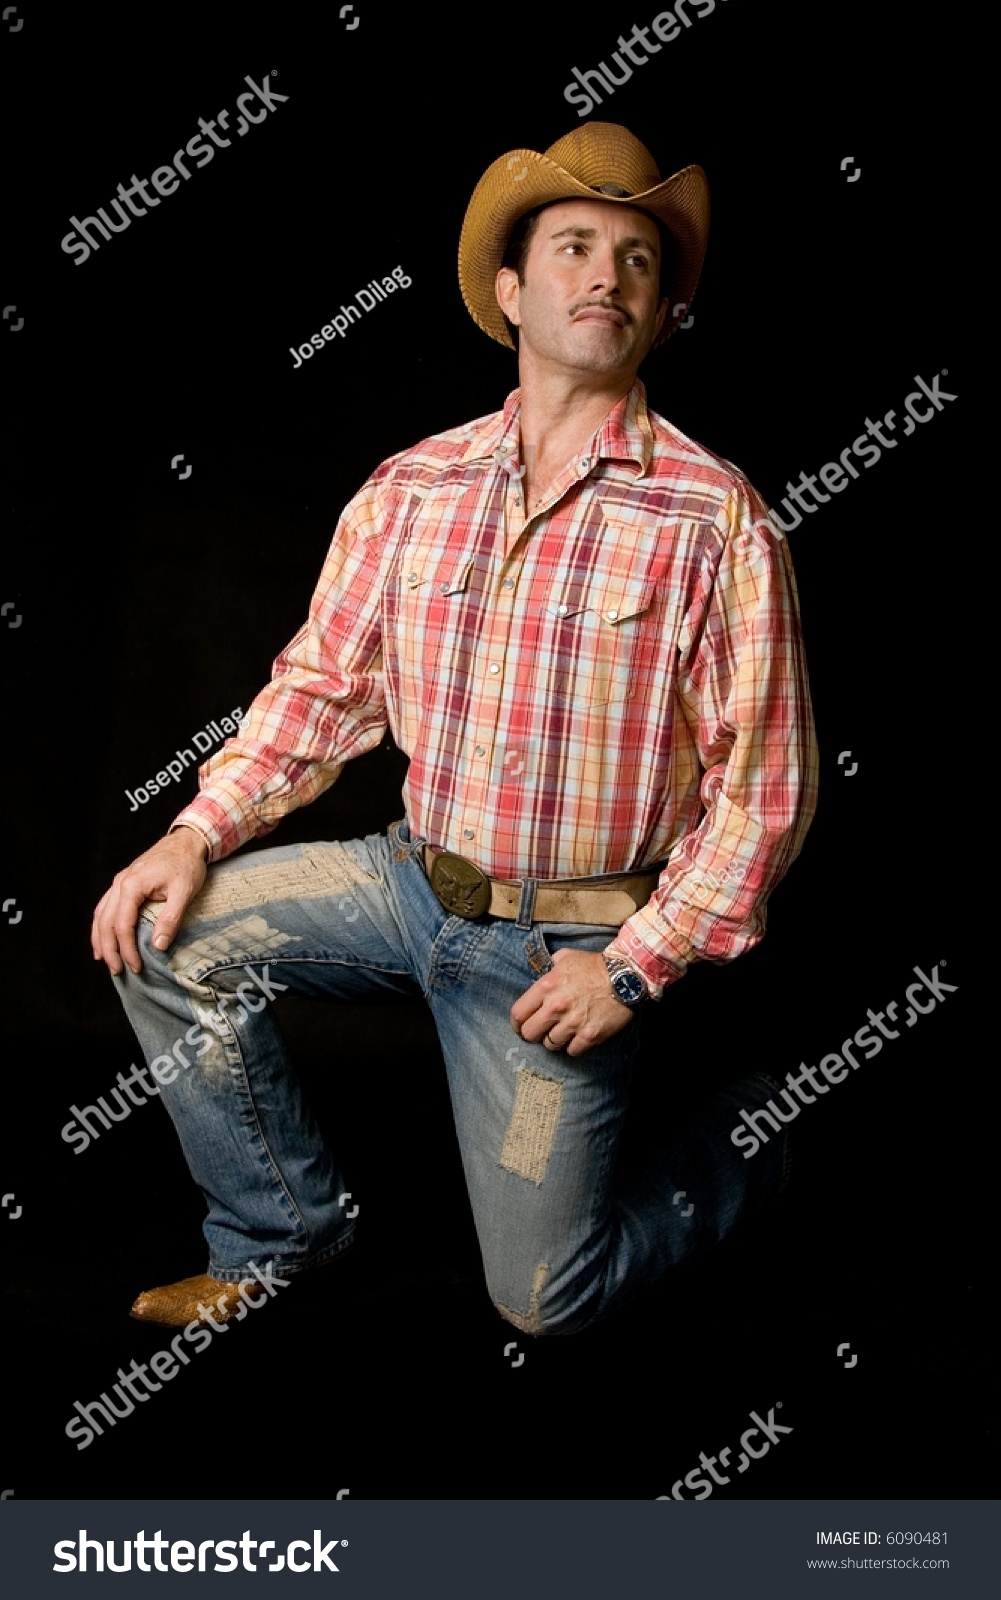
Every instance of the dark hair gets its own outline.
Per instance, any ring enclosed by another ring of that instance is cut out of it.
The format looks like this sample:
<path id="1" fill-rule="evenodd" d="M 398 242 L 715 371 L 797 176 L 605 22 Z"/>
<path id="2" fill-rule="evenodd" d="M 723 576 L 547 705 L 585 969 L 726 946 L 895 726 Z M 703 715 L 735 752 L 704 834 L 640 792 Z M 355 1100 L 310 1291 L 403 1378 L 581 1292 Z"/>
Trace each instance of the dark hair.
<path id="1" fill-rule="evenodd" d="M 500 266 L 516 271 L 520 286 L 525 284 L 525 269 L 531 243 L 539 217 L 549 206 L 560 202 L 549 202 L 526 212 L 516 222 L 508 238 Z M 668 228 L 654 215 L 644 212 L 657 228 L 660 250 L 659 275 L 660 298 L 670 297 L 669 286 L 674 277 L 675 255 L 675 241 Z M 518 328 L 504 315 L 504 322 L 512 338 L 516 351 L 518 347 Z"/>
<path id="2" fill-rule="evenodd" d="M 526 212 L 516 222 L 508 238 L 500 266 L 516 271 L 519 284 L 525 285 L 525 267 L 531 242 L 539 216 L 547 207 L 543 205 Z M 518 347 L 518 328 L 504 315 L 504 322 L 512 338 L 516 351 Z"/>

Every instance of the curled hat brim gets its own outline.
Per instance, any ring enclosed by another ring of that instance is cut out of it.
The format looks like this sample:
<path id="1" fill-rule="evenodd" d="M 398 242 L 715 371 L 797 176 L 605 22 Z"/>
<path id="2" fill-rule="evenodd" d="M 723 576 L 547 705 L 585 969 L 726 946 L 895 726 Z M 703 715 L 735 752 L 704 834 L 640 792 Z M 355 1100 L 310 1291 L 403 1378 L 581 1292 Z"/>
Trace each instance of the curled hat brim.
<path id="1" fill-rule="evenodd" d="M 598 200 L 642 210 L 662 222 L 675 242 L 675 255 L 670 282 L 662 288 L 672 301 L 656 344 L 664 342 L 686 316 L 699 280 L 708 237 L 709 196 L 707 175 L 699 165 L 689 165 L 653 186 L 625 196 L 611 195 L 579 178 L 545 154 L 521 148 L 496 159 L 481 177 L 469 201 L 460 236 L 458 263 L 460 288 L 467 308 L 479 328 L 508 348 L 515 347 L 496 299 L 495 282 L 512 229 L 520 217 L 542 205 L 570 199 Z"/>

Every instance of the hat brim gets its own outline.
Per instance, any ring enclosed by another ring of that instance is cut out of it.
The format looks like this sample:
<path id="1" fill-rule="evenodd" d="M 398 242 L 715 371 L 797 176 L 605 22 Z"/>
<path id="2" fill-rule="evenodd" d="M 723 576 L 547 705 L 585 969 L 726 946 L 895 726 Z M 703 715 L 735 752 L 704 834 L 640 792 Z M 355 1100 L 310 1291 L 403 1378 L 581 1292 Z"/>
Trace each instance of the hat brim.
<path id="1" fill-rule="evenodd" d="M 672 301 L 655 345 L 663 343 L 686 316 L 700 276 L 708 236 L 709 196 L 707 175 L 699 165 L 687 166 L 650 189 L 625 197 L 611 196 L 587 185 L 538 151 L 519 149 L 500 157 L 484 172 L 469 201 L 460 237 L 458 266 L 460 287 L 467 308 L 479 328 L 509 349 L 515 347 L 496 299 L 495 282 L 512 229 L 520 217 L 542 205 L 573 199 L 597 200 L 643 210 L 663 223 L 675 242 L 676 255 L 669 285 L 663 286 Z"/>

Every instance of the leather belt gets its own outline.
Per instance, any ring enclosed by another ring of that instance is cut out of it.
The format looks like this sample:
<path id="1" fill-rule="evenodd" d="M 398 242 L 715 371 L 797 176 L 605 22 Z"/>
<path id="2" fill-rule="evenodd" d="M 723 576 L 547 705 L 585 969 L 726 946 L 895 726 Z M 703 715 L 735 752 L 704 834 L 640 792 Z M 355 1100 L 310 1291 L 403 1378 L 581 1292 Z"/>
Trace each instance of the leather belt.
<path id="1" fill-rule="evenodd" d="M 538 881 L 532 920 L 553 923 L 585 923 L 620 926 L 646 903 L 657 885 L 662 868 L 633 873 L 608 874 L 597 877 Z M 431 886 L 442 906 L 453 914 L 470 919 L 486 914 L 513 920 L 517 918 L 522 894 L 522 881 L 491 879 L 468 859 L 438 847 L 425 844 L 420 857 Z"/>

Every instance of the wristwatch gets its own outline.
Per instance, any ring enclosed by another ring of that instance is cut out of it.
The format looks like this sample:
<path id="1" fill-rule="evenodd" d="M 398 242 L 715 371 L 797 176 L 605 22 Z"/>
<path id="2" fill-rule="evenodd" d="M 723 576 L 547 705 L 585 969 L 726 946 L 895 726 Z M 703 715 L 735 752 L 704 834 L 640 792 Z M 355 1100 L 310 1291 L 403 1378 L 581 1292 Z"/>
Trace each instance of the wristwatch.
<path id="1" fill-rule="evenodd" d="M 618 1000 L 633 1009 L 649 999 L 649 991 L 643 979 L 625 958 L 605 954 L 604 958 L 613 992 Z"/>

